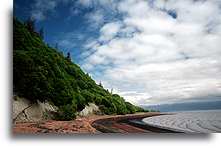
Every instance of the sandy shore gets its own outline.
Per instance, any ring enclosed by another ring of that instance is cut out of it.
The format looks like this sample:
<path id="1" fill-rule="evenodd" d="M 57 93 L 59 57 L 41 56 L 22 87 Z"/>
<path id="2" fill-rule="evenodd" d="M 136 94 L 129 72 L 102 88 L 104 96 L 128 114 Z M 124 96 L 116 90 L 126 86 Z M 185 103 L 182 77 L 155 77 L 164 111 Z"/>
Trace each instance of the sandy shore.
<path id="1" fill-rule="evenodd" d="M 16 134 L 37 134 L 42 133 L 63 134 L 85 133 L 139 133 L 160 132 L 174 132 L 174 131 L 163 129 L 158 128 L 146 125 L 141 124 L 141 119 L 148 117 L 163 115 L 163 114 L 156 112 L 149 112 L 147 113 L 142 113 L 123 115 L 110 115 L 112 116 L 107 115 L 99 116 L 95 115 L 87 117 L 79 117 L 76 119 L 72 121 L 56 121 L 52 120 L 48 121 L 36 122 L 15 123 L 13 126 L 13 133 Z"/>

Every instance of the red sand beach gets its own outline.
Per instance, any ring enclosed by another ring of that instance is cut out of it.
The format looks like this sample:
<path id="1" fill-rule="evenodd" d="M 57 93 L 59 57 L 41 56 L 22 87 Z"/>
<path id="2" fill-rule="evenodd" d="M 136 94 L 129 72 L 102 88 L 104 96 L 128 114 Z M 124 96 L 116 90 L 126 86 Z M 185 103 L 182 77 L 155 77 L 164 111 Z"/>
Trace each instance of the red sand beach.
<path id="1" fill-rule="evenodd" d="M 85 133 L 140 133 L 161 132 L 175 132 L 150 126 L 137 124 L 128 121 L 133 120 L 138 120 L 147 117 L 158 116 L 163 114 L 156 112 L 150 112 L 146 113 L 130 114 L 126 115 L 105 115 L 101 116 L 95 115 L 87 117 L 79 117 L 76 119 L 72 121 L 56 121 L 52 120 L 39 122 L 29 122 L 21 123 L 23 122 L 15 123 L 13 126 L 13 134 L 37 134 L 42 133 L 63 134 Z"/>

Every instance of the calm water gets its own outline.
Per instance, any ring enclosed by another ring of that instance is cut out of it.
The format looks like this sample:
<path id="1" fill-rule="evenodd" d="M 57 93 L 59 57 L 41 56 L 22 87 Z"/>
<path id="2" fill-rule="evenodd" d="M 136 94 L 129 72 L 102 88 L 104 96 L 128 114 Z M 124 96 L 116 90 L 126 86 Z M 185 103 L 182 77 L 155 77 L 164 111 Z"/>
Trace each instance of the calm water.
<path id="1" fill-rule="evenodd" d="M 173 114 L 164 115 L 145 118 L 143 120 L 145 123 L 153 126 L 158 127 L 179 131 L 187 133 L 193 133 L 191 132 L 198 133 L 208 133 L 221 132 L 221 110 L 203 110 L 199 111 L 189 111 L 177 112 Z"/>
<path id="2" fill-rule="evenodd" d="M 221 101 L 210 101 L 208 102 L 193 102 L 185 103 L 167 104 L 151 106 L 145 106 L 144 108 L 156 110 L 163 112 L 174 112 L 174 114 L 165 115 L 146 118 L 143 119 L 144 122 L 150 125 L 151 125 L 163 128 L 176 130 L 186 132 L 208 133 L 221 132 Z"/>
<path id="3" fill-rule="evenodd" d="M 204 110 L 220 110 L 221 108 L 221 101 L 210 101 L 206 102 L 196 102 L 182 103 L 166 104 L 158 105 L 146 106 L 142 106 L 146 109 L 151 109 L 156 110 L 162 112 L 172 112 L 183 111 L 187 111 Z"/>

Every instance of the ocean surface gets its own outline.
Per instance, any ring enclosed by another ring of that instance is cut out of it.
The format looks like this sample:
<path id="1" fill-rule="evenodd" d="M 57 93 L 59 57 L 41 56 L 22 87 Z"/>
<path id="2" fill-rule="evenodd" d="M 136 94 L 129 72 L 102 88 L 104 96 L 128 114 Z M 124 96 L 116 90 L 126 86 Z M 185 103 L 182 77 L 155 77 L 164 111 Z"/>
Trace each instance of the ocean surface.
<path id="1" fill-rule="evenodd" d="M 187 133 L 210 133 L 221 132 L 221 101 L 212 101 L 208 102 L 195 102 L 171 104 L 167 104 L 151 106 L 145 106 L 144 108 L 156 110 L 169 113 L 168 115 L 164 115 L 152 117 L 144 118 L 145 119 L 141 120 L 147 124 L 157 127 L 165 128 Z"/>
<path id="2" fill-rule="evenodd" d="M 142 106 L 143 108 L 148 109 L 156 110 L 162 112 L 171 112 L 184 111 L 188 111 L 205 110 L 221 110 L 221 101 L 209 101 L 205 102 L 205 101 L 203 102 L 196 102 L 180 103 L 168 104 L 156 105 L 146 106 Z"/>
<path id="3" fill-rule="evenodd" d="M 221 110 L 205 110 L 203 111 L 192 111 L 176 112 L 172 113 L 174 114 L 167 115 L 163 115 L 145 118 L 142 121 L 146 123 L 147 124 L 157 127 L 168 129 L 171 129 L 177 131 L 188 133 L 214 133 L 221 132 Z"/>

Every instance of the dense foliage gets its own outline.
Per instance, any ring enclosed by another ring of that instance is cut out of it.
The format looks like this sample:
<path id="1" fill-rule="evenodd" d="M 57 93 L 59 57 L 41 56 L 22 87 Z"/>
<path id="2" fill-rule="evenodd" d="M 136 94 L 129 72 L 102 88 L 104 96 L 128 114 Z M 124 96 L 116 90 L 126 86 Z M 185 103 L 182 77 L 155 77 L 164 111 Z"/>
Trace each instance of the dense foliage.
<path id="1" fill-rule="evenodd" d="M 13 91 L 18 95 L 26 98 L 33 101 L 39 100 L 42 101 L 47 100 L 59 107 L 58 120 L 70 120 L 74 118 L 76 112 L 81 110 L 90 102 L 94 102 L 101 109 L 103 113 L 108 114 L 121 114 L 134 113 L 139 111 L 143 111 L 143 109 L 139 107 L 133 105 L 128 102 L 118 95 L 110 93 L 101 86 L 96 84 L 94 80 L 92 80 L 90 76 L 82 71 L 79 66 L 73 63 L 56 49 L 50 47 L 44 43 L 40 35 L 33 30 L 27 29 L 31 27 L 26 24 L 26 25 L 15 19 L 14 18 L 13 27 L 14 48 L 13 51 Z"/>

